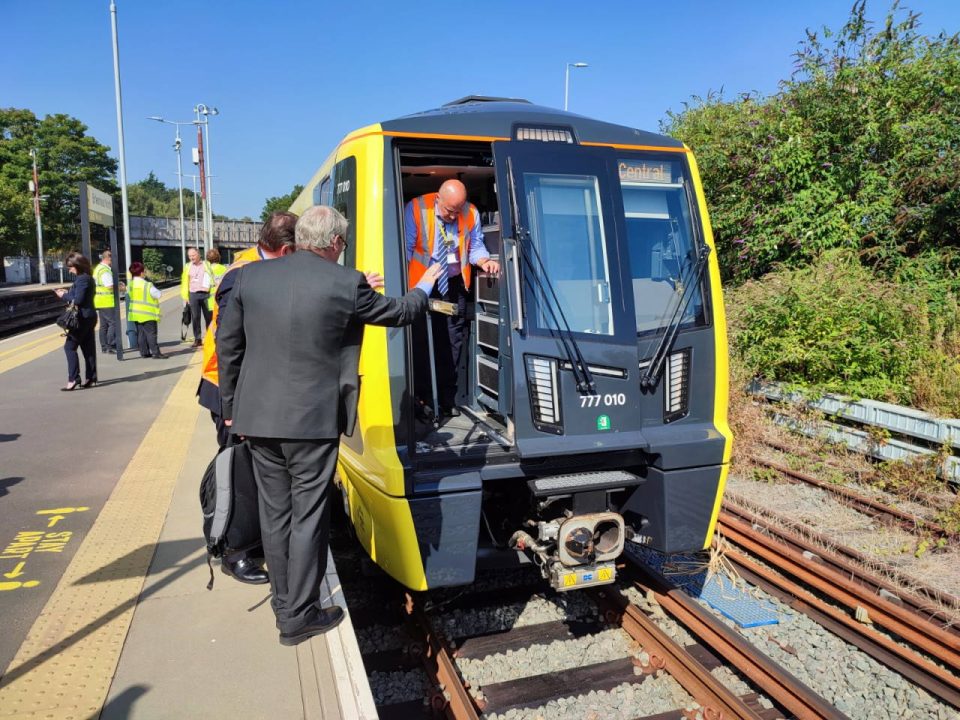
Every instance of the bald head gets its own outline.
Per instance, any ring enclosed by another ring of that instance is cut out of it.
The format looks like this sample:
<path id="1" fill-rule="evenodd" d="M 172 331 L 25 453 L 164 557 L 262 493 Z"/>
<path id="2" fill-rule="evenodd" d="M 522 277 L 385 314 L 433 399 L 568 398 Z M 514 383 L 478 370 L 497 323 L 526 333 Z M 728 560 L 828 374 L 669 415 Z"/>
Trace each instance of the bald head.
<path id="1" fill-rule="evenodd" d="M 461 181 L 455 179 L 451 179 L 444 182 L 441 186 L 438 192 L 438 213 L 445 222 L 453 222 L 459 215 L 467 199 L 467 192 L 465 186 Z"/>

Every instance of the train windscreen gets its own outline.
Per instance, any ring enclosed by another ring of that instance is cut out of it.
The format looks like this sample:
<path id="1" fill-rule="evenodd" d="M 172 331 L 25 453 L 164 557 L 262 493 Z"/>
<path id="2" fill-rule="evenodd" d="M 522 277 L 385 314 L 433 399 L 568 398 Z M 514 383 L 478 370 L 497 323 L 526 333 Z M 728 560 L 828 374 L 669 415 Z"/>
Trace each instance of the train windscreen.
<path id="1" fill-rule="evenodd" d="M 651 159 L 638 156 L 617 159 L 624 207 L 638 334 L 657 331 L 667 324 L 685 290 L 693 294 L 680 321 L 681 328 L 705 324 L 704 305 L 700 286 L 685 288 L 692 280 L 691 271 L 696 261 L 691 210 L 688 201 L 687 185 L 689 181 L 681 161 L 676 159 Z"/>
<path id="2" fill-rule="evenodd" d="M 577 333 L 614 335 L 614 325 L 610 294 L 610 276 L 604 227 L 602 217 L 598 180 L 596 176 L 524 173 L 524 181 L 531 238 L 541 259 L 545 273 L 550 280 L 570 330 Z M 553 320 L 544 315 L 545 303 L 539 303 L 536 322 L 541 329 L 555 327 Z"/>

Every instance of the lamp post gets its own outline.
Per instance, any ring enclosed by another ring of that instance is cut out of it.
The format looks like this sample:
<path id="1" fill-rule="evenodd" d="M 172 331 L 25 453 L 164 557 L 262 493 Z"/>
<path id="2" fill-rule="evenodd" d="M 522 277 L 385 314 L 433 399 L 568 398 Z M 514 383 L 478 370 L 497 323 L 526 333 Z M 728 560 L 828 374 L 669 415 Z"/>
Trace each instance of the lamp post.
<path id="1" fill-rule="evenodd" d="M 175 142 L 173 147 L 177 155 L 177 170 L 179 193 L 179 209 L 180 233 L 182 257 L 182 264 L 186 266 L 185 222 L 184 217 L 183 185 L 182 182 L 182 171 L 181 148 L 182 143 L 179 129 L 181 125 L 192 125 L 192 121 L 179 122 L 167 120 L 160 116 L 151 116 L 147 119 L 174 125 L 176 128 L 176 133 Z"/>
<path id="2" fill-rule="evenodd" d="M 197 245 L 199 245 L 200 239 L 200 234 L 198 214 L 197 195 L 197 180 L 200 176 L 193 174 L 186 174 L 185 176 L 192 179 L 193 193 L 194 217 L 194 225 L 195 241 Z"/>
<path id="3" fill-rule="evenodd" d="M 568 110 L 569 88 L 570 68 L 584 68 L 588 67 L 588 63 L 579 62 L 574 63 L 566 63 L 565 76 L 564 108 L 564 112 Z"/>
<path id="4" fill-rule="evenodd" d="M 201 193 L 205 201 L 205 226 L 207 227 L 205 247 L 206 252 L 213 246 L 212 170 L 209 134 L 209 117 L 219 115 L 217 107 L 209 107 L 203 104 L 198 104 L 193 108 L 197 118 L 194 122 L 198 127 L 198 144 L 201 148 Z M 204 137 L 201 143 L 199 134 L 200 126 L 203 126 Z"/>
<path id="5" fill-rule="evenodd" d="M 41 216 L 40 211 L 40 194 L 38 177 L 37 158 L 37 150 L 32 148 L 29 152 L 32 159 L 33 167 L 33 178 L 29 185 L 34 194 L 34 210 L 36 225 L 38 248 L 38 263 L 39 281 L 40 285 L 46 285 L 46 277 L 43 253 L 43 246 Z"/>

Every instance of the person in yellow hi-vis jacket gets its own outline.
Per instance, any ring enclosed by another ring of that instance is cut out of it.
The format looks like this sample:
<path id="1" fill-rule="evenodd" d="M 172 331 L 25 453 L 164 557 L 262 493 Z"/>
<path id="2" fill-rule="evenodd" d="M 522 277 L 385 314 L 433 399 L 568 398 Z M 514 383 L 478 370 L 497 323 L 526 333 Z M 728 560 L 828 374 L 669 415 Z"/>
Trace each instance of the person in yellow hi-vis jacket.
<path id="1" fill-rule="evenodd" d="M 138 345 L 141 356 L 146 358 L 165 359 L 165 355 L 160 352 L 157 339 L 158 323 L 161 315 L 160 304 L 161 291 L 143 277 L 144 265 L 138 261 L 134 261 L 129 268 L 132 279 L 128 290 L 129 306 L 127 318 L 129 322 L 136 323 Z"/>
<path id="2" fill-rule="evenodd" d="M 206 255 L 207 262 L 210 266 L 213 280 L 209 297 L 207 301 L 208 307 L 212 313 L 216 302 L 216 290 L 220 283 L 228 268 L 221 263 L 221 257 L 219 251 L 214 248 L 208 251 Z"/>
<path id="3" fill-rule="evenodd" d="M 211 290 L 214 285 L 214 277 L 211 265 L 203 259 L 199 251 L 195 248 L 189 248 L 187 252 L 189 261 L 182 271 L 180 294 L 185 306 L 189 305 L 191 312 L 192 326 L 194 338 L 194 347 L 202 347 L 202 340 L 200 318 L 202 313 L 204 320 L 204 330 L 210 324 L 212 312 L 207 302 L 211 295 Z"/>
<path id="4" fill-rule="evenodd" d="M 113 275 L 112 270 L 112 254 L 110 250 L 106 250 L 101 255 L 101 260 L 93 270 L 93 277 L 95 284 L 94 304 L 99 316 L 99 342 L 102 353 L 116 353 L 116 340 L 117 312 L 115 304 Z"/>

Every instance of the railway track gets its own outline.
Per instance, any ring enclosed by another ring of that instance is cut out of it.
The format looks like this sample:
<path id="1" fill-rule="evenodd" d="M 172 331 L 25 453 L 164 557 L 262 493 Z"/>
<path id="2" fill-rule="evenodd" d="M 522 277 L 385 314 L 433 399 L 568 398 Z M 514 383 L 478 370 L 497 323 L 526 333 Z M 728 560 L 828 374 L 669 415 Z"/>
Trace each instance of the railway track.
<path id="1" fill-rule="evenodd" d="M 844 503 L 864 514 L 888 526 L 898 527 L 913 533 L 922 533 L 937 539 L 960 541 L 960 534 L 951 531 L 934 522 L 875 500 L 843 486 L 820 480 L 807 473 L 800 472 L 778 462 L 751 456 L 750 462 L 777 471 L 792 481 L 799 482 L 815 487 L 842 499 Z"/>

